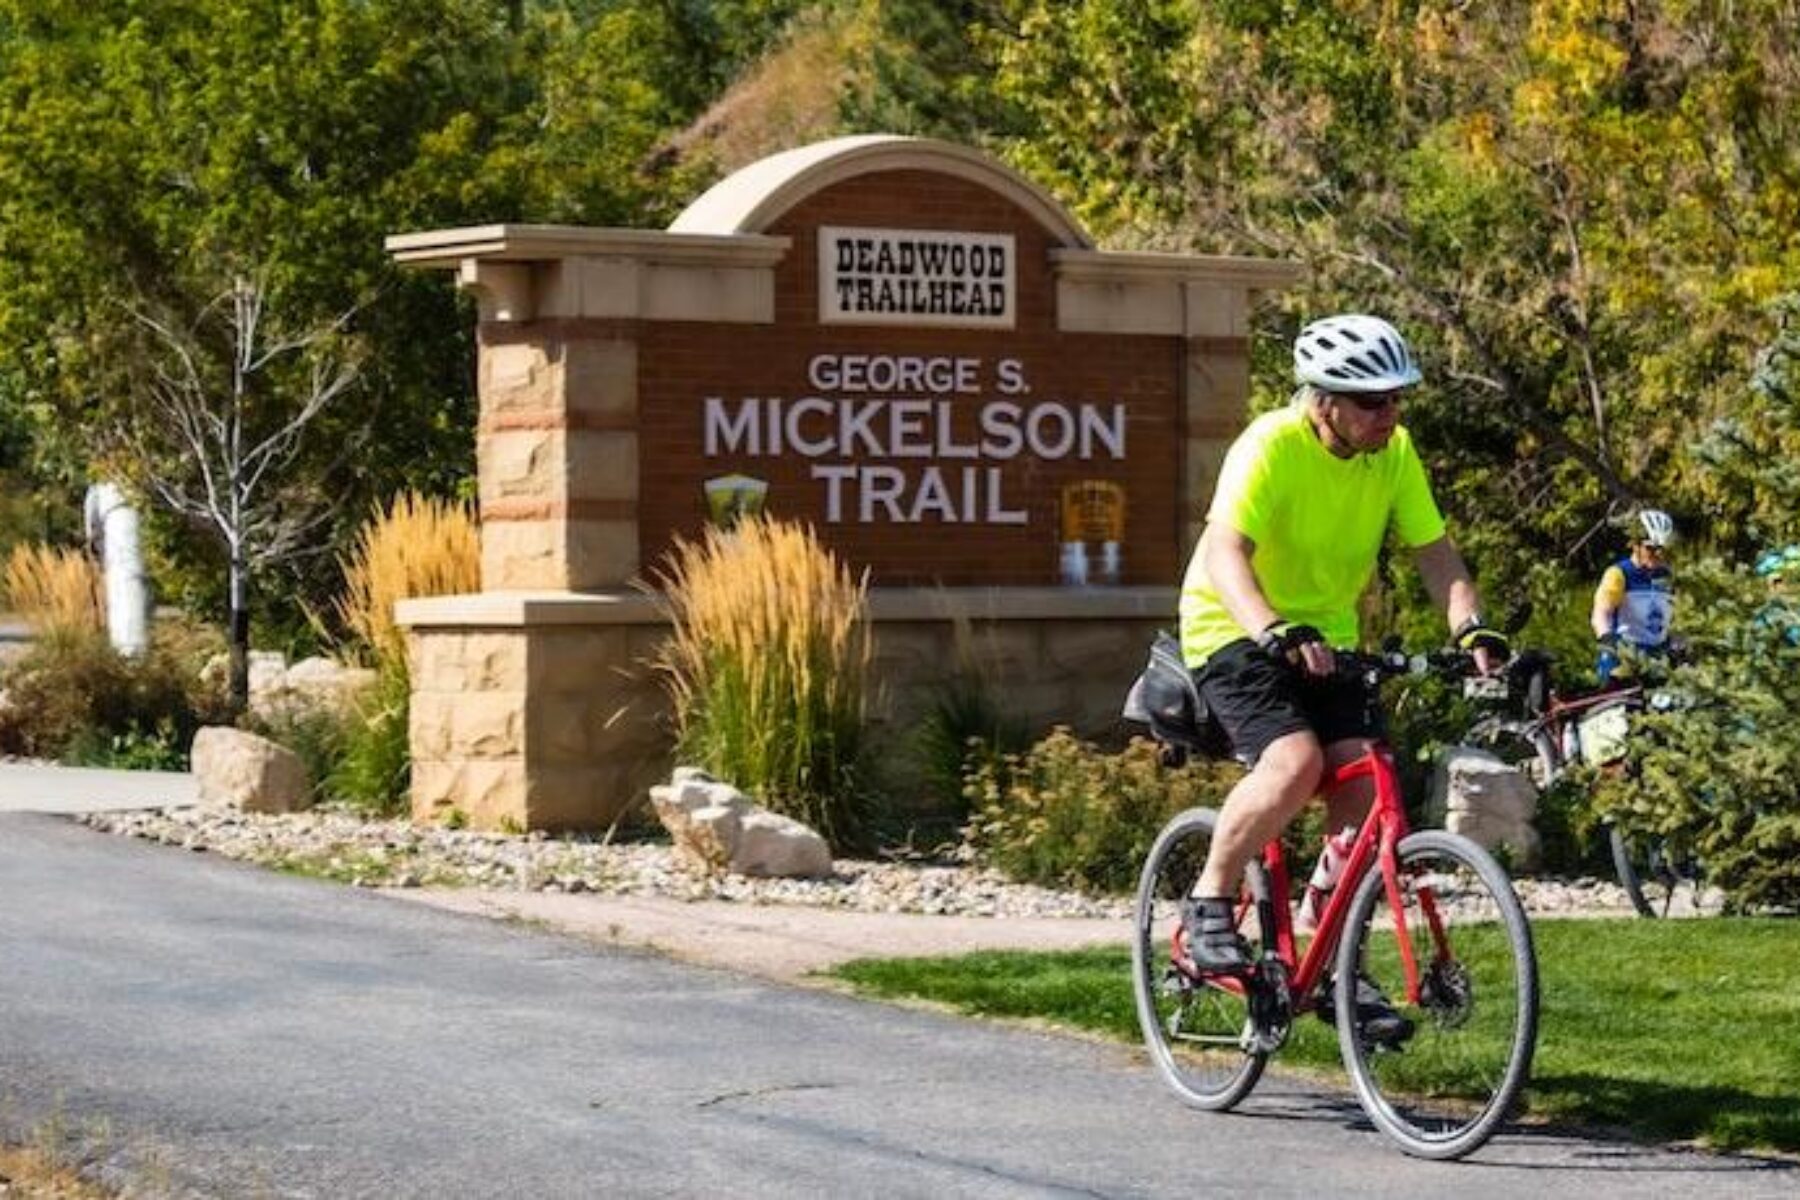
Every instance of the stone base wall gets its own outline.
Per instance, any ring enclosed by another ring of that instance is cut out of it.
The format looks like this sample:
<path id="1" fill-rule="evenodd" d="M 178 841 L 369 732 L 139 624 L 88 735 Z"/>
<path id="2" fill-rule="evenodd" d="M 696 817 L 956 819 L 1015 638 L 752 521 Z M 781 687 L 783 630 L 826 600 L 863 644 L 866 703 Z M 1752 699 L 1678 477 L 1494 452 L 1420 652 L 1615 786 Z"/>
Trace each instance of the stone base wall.
<path id="1" fill-rule="evenodd" d="M 412 680 L 413 819 L 434 824 L 457 818 L 478 829 L 603 829 L 642 801 L 650 785 L 667 779 L 672 763 L 667 699 L 652 665 L 668 628 L 649 598 L 633 593 L 488 593 L 403 603 L 399 617 L 409 628 Z M 987 685 L 1003 713 L 1039 733 L 1061 723 L 1088 737 L 1116 732 L 1124 693 L 1142 666 L 1155 628 L 1173 624 L 1175 598 L 1171 589 L 1059 589 L 883 590 L 870 596 L 876 639 L 871 731 L 895 803 L 905 809 L 918 770 L 908 752 L 911 732 L 958 669 L 969 669 Z"/>

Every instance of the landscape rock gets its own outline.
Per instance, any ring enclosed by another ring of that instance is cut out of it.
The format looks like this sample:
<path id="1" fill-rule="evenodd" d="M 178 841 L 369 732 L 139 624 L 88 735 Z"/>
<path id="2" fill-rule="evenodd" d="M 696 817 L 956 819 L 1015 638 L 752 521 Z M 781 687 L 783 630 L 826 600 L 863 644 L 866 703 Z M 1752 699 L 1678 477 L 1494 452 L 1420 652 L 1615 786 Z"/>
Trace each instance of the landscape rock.
<path id="1" fill-rule="evenodd" d="M 1466 746 L 1454 746 L 1440 753 L 1434 768 L 1428 813 L 1429 822 L 1465 836 L 1491 851 L 1504 853 L 1515 868 L 1534 869 L 1541 860 L 1542 841 L 1533 823 L 1537 810 L 1538 792 L 1530 777 L 1489 752 Z"/>
<path id="2" fill-rule="evenodd" d="M 727 901 L 747 905 L 799 905 L 851 912 L 944 915 L 1000 919 L 1049 917 L 1130 919 L 1131 895 L 1093 895 L 1010 881 L 999 871 L 956 856 L 921 859 L 835 860 L 833 874 L 818 879 L 761 878 L 694 869 L 664 841 L 618 842 L 597 834 L 550 836 L 414 826 L 409 819 L 377 820 L 340 806 L 328 805 L 297 814 L 261 815 L 212 804 L 160 810 L 131 809 L 82 815 L 78 820 L 94 829 L 205 851 L 235 860 L 322 872 L 366 887 L 495 889 L 510 892 L 578 892 L 600 896 L 661 897 L 685 901 Z M 1630 901 L 1615 880 L 1515 878 L 1515 888 L 1532 916 L 1630 916 Z"/>
<path id="3" fill-rule="evenodd" d="M 264 716 L 316 711 L 328 708 L 347 709 L 361 692 L 376 682 L 376 671 L 349 666 L 323 656 L 312 656 L 289 665 L 281 651 L 252 650 L 249 655 L 249 702 L 251 711 Z M 201 672 L 201 680 L 222 687 L 229 675 L 229 654 L 220 654 L 207 661 Z"/>
<path id="4" fill-rule="evenodd" d="M 761 808 L 736 788 L 692 767 L 677 767 L 669 784 L 650 788 L 652 807 L 670 836 L 678 855 L 697 868 L 756 877 L 819 878 L 832 874 L 831 852 L 823 837 L 802 822 Z"/>
<path id="5" fill-rule="evenodd" d="M 279 697 L 302 706 L 348 708 L 362 692 L 375 684 L 377 676 L 373 669 L 348 666 L 326 657 L 313 656 L 301 660 L 288 667 L 271 694 L 272 699 Z"/>
<path id="6" fill-rule="evenodd" d="M 303 811 L 311 806 L 312 798 L 309 775 L 303 761 L 293 752 L 261 736 L 228 726 L 208 726 L 199 730 L 192 745 L 191 760 L 202 803 L 226 803 L 249 812 L 276 814 Z"/>

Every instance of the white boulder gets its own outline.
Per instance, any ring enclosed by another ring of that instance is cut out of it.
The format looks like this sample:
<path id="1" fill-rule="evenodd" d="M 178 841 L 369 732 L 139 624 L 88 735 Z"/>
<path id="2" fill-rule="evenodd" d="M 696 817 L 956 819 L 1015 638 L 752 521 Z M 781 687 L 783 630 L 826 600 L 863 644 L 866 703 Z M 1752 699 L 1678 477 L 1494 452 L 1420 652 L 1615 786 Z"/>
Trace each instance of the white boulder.
<path id="1" fill-rule="evenodd" d="M 678 767 L 670 784 L 650 788 L 651 803 L 680 856 L 706 871 L 727 871 L 749 876 L 818 878 L 832 874 L 830 848 L 819 834 L 800 821 L 761 808 L 736 788 L 692 767 Z"/>
<path id="2" fill-rule="evenodd" d="M 1533 823 L 1538 805 L 1538 790 L 1528 775 L 1487 751 L 1465 746 L 1453 746 L 1440 753 L 1434 768 L 1427 821 L 1467 837 L 1490 851 L 1505 851 L 1515 866 L 1531 870 L 1541 861 L 1541 839 Z"/>

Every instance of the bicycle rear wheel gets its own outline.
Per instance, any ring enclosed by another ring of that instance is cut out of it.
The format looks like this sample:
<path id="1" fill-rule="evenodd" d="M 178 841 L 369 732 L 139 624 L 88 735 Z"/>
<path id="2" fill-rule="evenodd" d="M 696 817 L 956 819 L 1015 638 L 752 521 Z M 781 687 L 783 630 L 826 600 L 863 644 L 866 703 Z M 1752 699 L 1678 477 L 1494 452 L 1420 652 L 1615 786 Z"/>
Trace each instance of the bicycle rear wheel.
<path id="1" fill-rule="evenodd" d="M 1190 897 L 1212 843 L 1217 813 L 1197 807 L 1177 815 L 1160 832 L 1143 866 L 1136 898 L 1133 946 L 1133 987 L 1139 1023 L 1153 1063 L 1166 1084 L 1188 1105 L 1217 1112 L 1233 1107 L 1253 1088 L 1264 1068 L 1268 1053 L 1257 1050 L 1248 997 L 1241 980 L 1198 980 L 1188 968 L 1179 906 Z M 1255 930 L 1248 930 L 1251 942 L 1260 940 Z M 1253 862 L 1248 870 L 1261 872 L 1261 865 Z"/>
<path id="2" fill-rule="evenodd" d="M 1538 992 L 1535 954 L 1527 919 L 1505 873 L 1485 850 L 1460 835 L 1434 829 L 1408 835 L 1399 845 L 1398 909 L 1378 867 L 1361 878 L 1347 917 L 1346 934 L 1338 950 L 1336 1012 L 1354 1012 L 1355 978 L 1360 971 L 1414 1024 L 1414 1033 L 1396 1049 L 1373 1045 L 1361 1036 L 1355 1021 L 1339 1020 L 1340 1047 L 1359 1100 L 1376 1125 L 1410 1154 L 1433 1159 L 1457 1158 L 1481 1146 L 1504 1120 L 1525 1084 L 1536 1043 Z M 1410 996 L 1396 929 L 1404 926 L 1417 962 L 1419 993 Z"/>
<path id="3" fill-rule="evenodd" d="M 1609 824 L 1608 832 L 1616 873 L 1635 910 L 1643 917 L 1658 918 L 1670 916 L 1717 915 L 1723 908 L 1721 892 L 1708 886 L 1698 861 L 1673 859 L 1661 839 L 1628 837 Z"/>

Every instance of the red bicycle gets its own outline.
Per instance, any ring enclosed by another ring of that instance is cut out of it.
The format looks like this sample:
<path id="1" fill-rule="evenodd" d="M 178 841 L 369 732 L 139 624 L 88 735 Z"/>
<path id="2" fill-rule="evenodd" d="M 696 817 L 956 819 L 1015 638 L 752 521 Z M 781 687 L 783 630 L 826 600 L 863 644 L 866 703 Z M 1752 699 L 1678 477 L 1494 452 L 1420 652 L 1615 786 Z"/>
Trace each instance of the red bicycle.
<path id="1" fill-rule="evenodd" d="M 1206 859 L 1218 817 L 1214 809 L 1194 808 L 1177 815 L 1161 830 L 1142 869 L 1135 905 L 1134 989 L 1141 1030 L 1158 1072 L 1184 1102 L 1205 1110 L 1229 1110 L 1250 1094 L 1271 1056 L 1288 1040 L 1295 1018 L 1330 1003 L 1342 1057 L 1359 1101 L 1376 1125 L 1410 1154 L 1433 1159 L 1459 1158 L 1482 1145 L 1505 1119 L 1526 1083 L 1535 1048 L 1539 999 L 1535 952 L 1528 920 L 1502 867 L 1477 844 L 1444 830 L 1409 831 L 1391 751 L 1375 743 L 1364 756 L 1330 773 L 1322 793 L 1370 778 L 1376 795 L 1310 941 L 1303 948 L 1295 932 L 1289 876 L 1278 839 L 1247 867 L 1239 929 L 1252 946 L 1253 967 L 1246 976 L 1200 973 L 1189 958 L 1180 915 Z M 1415 1026 L 1400 1046 L 1382 1046 L 1363 1036 L 1355 1016 L 1358 978 L 1373 982 Z M 1338 652 L 1339 670 L 1359 674 L 1367 684 L 1408 669 L 1403 658 Z M 1178 750 L 1210 744 L 1197 727 Z"/>

